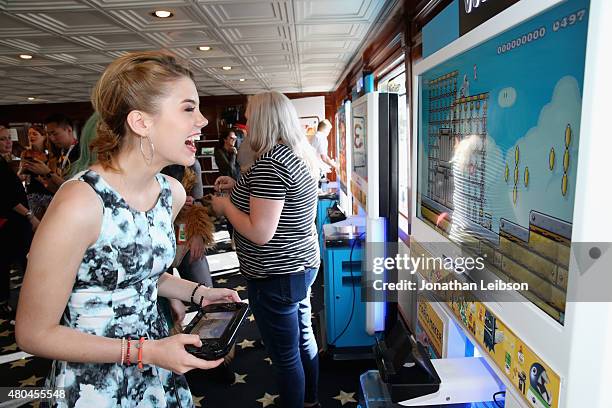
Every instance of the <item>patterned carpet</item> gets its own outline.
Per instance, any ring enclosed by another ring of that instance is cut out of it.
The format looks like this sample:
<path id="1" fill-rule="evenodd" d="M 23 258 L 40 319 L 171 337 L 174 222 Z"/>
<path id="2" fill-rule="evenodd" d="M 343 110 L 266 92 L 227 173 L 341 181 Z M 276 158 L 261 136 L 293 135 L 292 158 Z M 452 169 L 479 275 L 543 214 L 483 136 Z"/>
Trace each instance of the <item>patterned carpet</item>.
<path id="1" fill-rule="evenodd" d="M 261 338 L 253 317 L 250 313 L 239 333 L 236 350 L 236 355 L 230 366 L 234 374 L 234 381 L 230 384 L 222 384 L 204 371 L 189 372 L 187 376 L 194 398 L 205 397 L 201 400 L 202 406 L 219 407 L 229 406 L 249 408 L 276 407 L 278 393 L 270 360 L 261 341 Z M 358 397 L 359 375 L 368 369 L 374 367 L 374 363 L 342 361 L 331 361 L 322 356 L 319 385 L 320 389 L 320 399 L 323 407 L 355 407 Z M 244 278 L 238 274 L 215 279 L 216 286 L 234 288 L 243 298 L 247 297 Z M 321 273 L 315 284 L 317 290 L 313 291 L 313 311 L 321 310 L 323 295 Z"/>
<path id="2" fill-rule="evenodd" d="M 195 370 L 186 374 L 194 399 L 195 407 L 217 407 L 248 408 L 278 407 L 278 393 L 274 378 L 273 368 L 263 345 L 253 316 L 249 313 L 248 318 L 240 329 L 236 347 L 235 357 L 229 366 L 230 376 L 233 371 L 233 378 L 223 378 L 215 372 Z M 42 386 L 51 364 L 49 360 L 27 355 L 19 350 L 14 340 L 14 327 L 8 320 L 0 320 L 0 386 L 9 387 Z M 359 375 L 374 366 L 373 362 L 332 361 L 322 356 L 319 386 L 322 407 L 356 407 L 358 398 Z M 247 298 L 245 279 L 236 271 L 237 261 L 227 237 L 220 231 L 218 247 L 209 253 L 215 286 L 232 288 L 238 291 L 242 298 Z M 320 272 L 314 287 L 312 298 L 313 306 L 313 318 L 323 307 L 322 271 Z M 16 270 L 12 278 L 12 303 L 15 305 L 21 283 L 21 276 Z M 24 405 L 37 407 L 41 404 L 35 401 Z"/>

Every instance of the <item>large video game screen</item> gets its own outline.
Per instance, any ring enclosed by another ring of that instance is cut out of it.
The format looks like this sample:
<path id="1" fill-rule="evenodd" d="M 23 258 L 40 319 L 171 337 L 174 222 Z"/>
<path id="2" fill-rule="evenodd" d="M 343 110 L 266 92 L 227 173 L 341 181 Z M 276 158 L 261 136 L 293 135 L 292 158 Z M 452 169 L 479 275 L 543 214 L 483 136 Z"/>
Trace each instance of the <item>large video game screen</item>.
<path id="1" fill-rule="evenodd" d="M 569 0 L 421 74 L 419 85 L 417 216 L 454 242 L 486 255 L 495 274 L 508 281 L 529 283 L 529 291 L 522 294 L 562 324 L 565 309 L 580 130 L 588 13 L 588 2 L 584 0 Z"/>

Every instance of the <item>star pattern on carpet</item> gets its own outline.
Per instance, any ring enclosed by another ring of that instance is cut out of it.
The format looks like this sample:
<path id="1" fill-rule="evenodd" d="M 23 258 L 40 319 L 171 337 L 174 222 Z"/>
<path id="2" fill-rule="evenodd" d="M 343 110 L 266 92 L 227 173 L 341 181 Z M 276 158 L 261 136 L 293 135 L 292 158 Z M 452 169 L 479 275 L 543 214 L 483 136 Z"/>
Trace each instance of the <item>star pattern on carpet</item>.
<path id="1" fill-rule="evenodd" d="M 281 405 L 279 396 L 269 393 L 262 395 L 261 390 L 278 391 L 272 368 L 273 363 L 263 346 L 260 333 L 256 324 L 244 324 L 237 339 L 236 356 L 232 362 L 226 379 L 209 372 L 203 375 L 196 370 L 187 374 L 187 378 L 192 393 L 194 407 L 219 407 L 223 406 L 271 408 Z M 321 403 L 323 407 L 354 408 L 357 404 L 353 400 L 358 399 L 357 393 L 340 393 L 334 401 L 334 394 L 338 394 L 340 388 L 352 389 L 351 384 L 358 384 L 359 374 L 373 368 L 370 364 L 339 363 L 326 365 L 321 372 L 320 389 Z M 0 378 L 14 378 L 15 386 L 21 386 L 17 379 L 23 379 L 27 383 L 31 382 L 36 386 L 43 386 L 52 361 L 29 355 L 16 355 L 12 360 L 0 365 Z M 244 290 L 240 297 L 246 297 L 246 279 L 237 271 L 232 271 L 214 278 L 215 286 Z M 316 317 L 323 307 L 322 302 L 324 292 L 321 288 L 322 273 L 311 291 L 316 294 L 312 300 L 312 310 Z M 0 349 L 15 341 L 12 334 L 8 337 L 1 337 Z M 0 333 L 7 329 L 13 331 L 8 320 L 0 320 Z M 7 347 L 12 351 L 5 351 L 1 354 L 7 354 L 19 351 L 19 347 L 15 344 Z M 258 323 L 251 311 L 246 318 L 251 322 Z M 26 405 L 40 408 L 38 402 Z M 313 326 L 318 323 L 318 319 L 313 319 Z M 222 380 L 225 387 L 218 386 Z M 261 364 L 262 360 L 268 364 Z M 23 384 L 27 387 L 33 385 Z"/>
<path id="2" fill-rule="evenodd" d="M 255 341 L 245 339 L 241 342 L 239 343 L 235 343 L 238 345 L 243 349 L 251 347 L 255 347 L 254 346 Z"/>
<path id="3" fill-rule="evenodd" d="M 204 398 L 204 396 L 200 397 L 197 396 L 192 394 L 192 399 L 195 407 L 202 407 L 201 402 Z"/>
<path id="4" fill-rule="evenodd" d="M 29 363 L 31 360 L 32 359 L 22 358 L 18 360 L 11 363 L 11 370 L 12 368 L 21 367 L 25 367 L 27 363 Z"/>
<path id="5" fill-rule="evenodd" d="M 246 383 L 245 379 L 247 376 L 247 374 L 239 374 L 235 372 L 234 374 L 235 378 L 234 382 L 232 385 L 240 384 L 240 383 L 244 384 Z"/>
<path id="6" fill-rule="evenodd" d="M 17 351 L 17 345 L 18 344 L 14 343 L 8 346 L 3 347 L 2 350 L 3 352 L 12 351 Z"/>
<path id="7" fill-rule="evenodd" d="M 8 330 L 6 330 L 0 333 L 0 337 L 7 337 L 11 335 L 12 331 Z"/>
<path id="8" fill-rule="evenodd" d="M 354 392 L 350 393 L 345 392 L 341 390 L 340 391 L 339 395 L 338 395 L 334 397 L 333 398 L 341 402 L 342 407 L 343 406 L 347 403 L 352 402 L 356 403 L 357 402 L 354 398 L 355 393 Z"/>
<path id="9" fill-rule="evenodd" d="M 274 404 L 274 400 L 280 395 L 271 395 L 266 392 L 262 398 L 256 400 L 256 401 L 261 403 L 263 408 Z"/>
<path id="10" fill-rule="evenodd" d="M 243 291 L 247 290 L 246 289 L 246 287 L 241 285 L 238 286 L 233 289 L 238 292 Z"/>
<path id="11" fill-rule="evenodd" d="M 36 386 L 38 382 L 39 381 L 45 377 L 37 377 L 34 375 L 32 375 L 32 376 L 25 380 L 19 381 L 19 382 L 22 387 L 25 386 Z"/>

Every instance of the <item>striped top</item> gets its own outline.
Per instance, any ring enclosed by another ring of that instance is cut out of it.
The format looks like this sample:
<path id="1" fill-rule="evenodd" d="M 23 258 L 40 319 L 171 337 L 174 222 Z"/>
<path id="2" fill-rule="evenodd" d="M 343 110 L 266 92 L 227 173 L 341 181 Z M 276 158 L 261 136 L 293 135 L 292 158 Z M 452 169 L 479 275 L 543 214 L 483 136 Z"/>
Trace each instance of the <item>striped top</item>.
<path id="1" fill-rule="evenodd" d="M 248 278 L 265 278 L 275 274 L 285 274 L 301 272 L 308 268 L 319 268 L 320 258 L 315 222 L 317 199 L 317 182 L 311 176 L 305 163 L 297 157 L 287 145 L 277 144 L 268 152 L 261 156 L 239 180 L 232 191 L 230 200 L 240 210 L 248 214 L 250 210 L 250 197 L 274 200 L 284 200 L 284 204 L 276 231 L 271 240 L 264 245 L 257 245 L 235 231 L 235 241 L 241 272 Z"/>

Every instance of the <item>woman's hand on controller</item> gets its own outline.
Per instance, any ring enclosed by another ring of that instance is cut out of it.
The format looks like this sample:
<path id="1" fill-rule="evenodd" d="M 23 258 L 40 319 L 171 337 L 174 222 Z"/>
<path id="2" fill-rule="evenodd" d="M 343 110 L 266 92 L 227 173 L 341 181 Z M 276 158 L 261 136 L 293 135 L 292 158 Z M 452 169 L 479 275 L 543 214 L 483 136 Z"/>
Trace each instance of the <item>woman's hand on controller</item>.
<path id="1" fill-rule="evenodd" d="M 193 369 L 211 369 L 216 367 L 221 364 L 224 360 L 223 358 L 212 361 L 201 359 L 196 357 L 185 350 L 185 346 L 190 345 L 197 347 L 201 347 L 202 343 L 198 335 L 192 334 L 178 334 L 163 339 L 146 341 L 143 347 L 143 363 L 157 366 L 174 372 L 178 374 L 183 374 Z"/>
<path id="2" fill-rule="evenodd" d="M 232 190 L 235 185 L 236 181 L 231 177 L 227 176 L 221 176 L 216 179 L 216 180 L 214 184 L 215 191 L 220 192 L 225 191 Z"/>
<path id="3" fill-rule="evenodd" d="M 233 303 L 242 301 L 240 297 L 236 291 L 231 289 L 223 288 L 208 288 L 203 286 L 198 289 L 198 291 L 195 296 L 198 301 L 202 299 L 201 306 L 205 306 L 212 303 Z"/>

